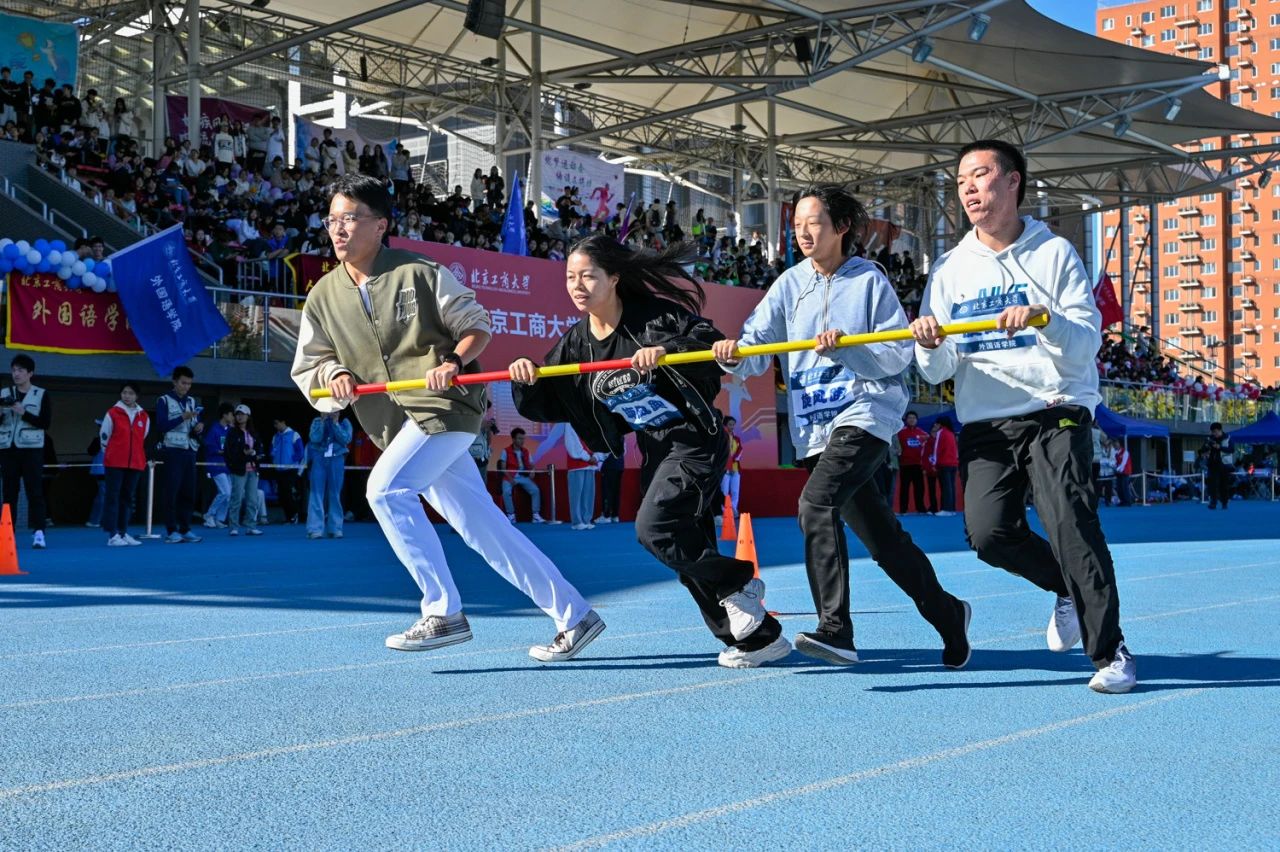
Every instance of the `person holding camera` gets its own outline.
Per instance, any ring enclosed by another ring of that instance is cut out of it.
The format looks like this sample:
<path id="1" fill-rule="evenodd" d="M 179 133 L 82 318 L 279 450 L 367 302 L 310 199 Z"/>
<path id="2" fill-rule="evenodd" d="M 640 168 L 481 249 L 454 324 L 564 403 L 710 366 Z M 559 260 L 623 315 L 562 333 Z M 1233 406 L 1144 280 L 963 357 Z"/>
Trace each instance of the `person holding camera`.
<path id="1" fill-rule="evenodd" d="M 250 407 L 242 403 L 234 408 L 234 426 L 227 434 L 224 445 L 224 458 L 231 480 L 231 491 L 228 515 L 229 536 L 238 536 L 242 528 L 251 536 L 262 535 L 262 531 L 256 527 L 258 480 L 258 466 L 262 451 L 262 444 L 252 430 Z"/>
<path id="2" fill-rule="evenodd" d="M 51 405 L 46 391 L 32 384 L 36 364 L 30 356 L 19 353 L 11 361 L 12 388 L 0 388 L 0 470 L 3 480 L 3 499 L 10 507 L 11 519 L 16 520 L 19 488 L 25 488 L 28 505 L 28 523 L 33 532 L 32 548 L 43 549 L 46 545 L 45 534 L 46 514 L 43 480 L 46 433 L 51 423 Z"/>
<path id="3" fill-rule="evenodd" d="M 195 377 L 192 370 L 185 366 L 177 366 L 172 373 L 172 390 L 158 398 L 154 419 L 156 430 L 161 436 L 158 458 L 161 464 L 166 496 L 165 511 L 166 543 L 199 543 L 203 538 L 191 531 L 191 520 L 195 502 L 196 478 L 196 457 L 204 427 L 198 418 L 203 409 L 196 398 L 189 394 Z"/>

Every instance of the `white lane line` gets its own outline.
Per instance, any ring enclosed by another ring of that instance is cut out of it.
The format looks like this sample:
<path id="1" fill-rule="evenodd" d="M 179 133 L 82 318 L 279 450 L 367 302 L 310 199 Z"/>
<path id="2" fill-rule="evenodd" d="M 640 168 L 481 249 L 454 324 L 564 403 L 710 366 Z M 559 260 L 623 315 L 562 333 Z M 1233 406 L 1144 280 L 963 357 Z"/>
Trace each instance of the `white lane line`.
<path id="1" fill-rule="evenodd" d="M 263 673 L 108 692 L 30 699 L 0 705 L 0 710 L 25 709 L 31 707 L 137 697 L 210 687 L 214 687 L 349 671 L 358 671 L 414 663 L 426 665 L 437 661 L 527 651 L 528 645 L 510 646 L 431 655 L 398 654 L 396 659 L 338 666 Z M 700 626 L 623 634 L 606 634 L 596 643 L 647 638 L 693 632 L 705 632 L 705 626 Z M 805 616 L 778 616 L 778 621 L 786 621 Z M 538 669 L 537 663 L 529 663 L 530 669 Z M 708 659 L 714 651 L 708 650 Z"/>
<path id="2" fill-rule="evenodd" d="M 122 771 L 0 789 L 0 802 L 25 796 L 199 770 L 236 763 L 240 763 L 356 745 L 361 745 L 487 724 L 502 723 L 654 698 L 663 698 L 718 688 L 733 687 L 764 680 L 788 676 L 792 672 L 784 670 L 726 680 L 722 679 L 663 689 L 613 695 L 573 702 L 470 717 L 405 728 L 289 745 L 175 763 L 136 768 Z"/>
<path id="3" fill-rule="evenodd" d="M 313 627 L 194 637 L 178 639 L 49 650 L 17 653 L 0 656 L 0 660 L 5 660 L 66 655 L 117 650 L 144 648 L 207 642 L 299 634 L 394 624 L 403 624 L 403 618 L 395 621 L 380 620 Z"/>
<path id="4" fill-rule="evenodd" d="M 1202 688 L 1184 690 L 1068 719 L 887 764 L 743 800 L 605 834 L 596 835 L 556 848 L 557 852 L 595 848 L 645 838 L 776 803 L 824 792 L 857 783 L 913 770 L 936 763 L 959 758 L 1067 729 L 1146 709 L 1161 704 L 1199 695 L 1209 690 Z"/>

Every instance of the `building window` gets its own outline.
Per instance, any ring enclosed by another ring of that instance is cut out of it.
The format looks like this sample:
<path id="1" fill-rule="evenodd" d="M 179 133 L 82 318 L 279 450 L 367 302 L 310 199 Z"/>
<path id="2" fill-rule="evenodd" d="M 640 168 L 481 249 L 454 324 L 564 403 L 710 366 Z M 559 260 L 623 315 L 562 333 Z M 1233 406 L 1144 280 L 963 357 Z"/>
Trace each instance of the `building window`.
<path id="1" fill-rule="evenodd" d="M 1216 322 L 1218 318 L 1217 311 L 1205 311 L 1203 318 L 1206 323 Z"/>
<path id="2" fill-rule="evenodd" d="M 1141 20 L 1143 24 L 1152 23 L 1155 19 L 1155 13 L 1152 11 L 1146 11 L 1141 13 Z"/>
<path id="3" fill-rule="evenodd" d="M 1176 31 L 1173 29 L 1167 29 L 1161 31 L 1160 37 L 1162 41 L 1166 41 L 1175 40 L 1176 36 Z"/>
<path id="4" fill-rule="evenodd" d="M 1178 324 L 1178 315 L 1176 313 L 1165 315 L 1165 321 L 1166 325 L 1172 326 Z"/>
<path id="5" fill-rule="evenodd" d="M 1230 94 L 1229 99 L 1230 103 L 1234 105 L 1240 105 L 1242 99 L 1240 92 L 1235 92 Z"/>
<path id="6" fill-rule="evenodd" d="M 1231 314 L 1233 321 L 1243 321 L 1243 310 L 1233 310 Z"/>
<path id="7" fill-rule="evenodd" d="M 1178 222 L 1176 218 L 1170 218 L 1162 220 L 1161 227 L 1166 230 L 1175 230 L 1178 226 Z M 1280 190 L 1280 183 L 1278 183 L 1276 188 Z"/>
<path id="8" fill-rule="evenodd" d="M 1213 0 L 1197 0 L 1196 12 L 1213 11 Z"/>
<path id="9" fill-rule="evenodd" d="M 1102 25 L 1103 31 L 1110 31 L 1114 30 L 1114 25 L 1115 23 L 1114 18 L 1108 18 L 1103 20 Z"/>
<path id="10" fill-rule="evenodd" d="M 1201 248 L 1205 250 L 1216 250 L 1217 246 L 1217 238 L 1214 238 L 1202 240 Z"/>
<path id="11" fill-rule="evenodd" d="M 1169 18 L 1174 17 L 1176 13 L 1174 5 L 1166 5 L 1161 7 L 1160 14 L 1162 18 Z"/>
<path id="12" fill-rule="evenodd" d="M 1236 285 L 1232 287 L 1232 297 L 1238 297 L 1243 295 L 1243 287 L 1240 285 Z"/>
<path id="13" fill-rule="evenodd" d="M 1141 39 L 1141 47 L 1153 47 L 1156 41 L 1155 36 L 1151 35 L 1143 35 Z"/>
<path id="14" fill-rule="evenodd" d="M 1234 261 L 1227 264 L 1228 272 L 1234 274 L 1243 272 L 1243 264 L 1238 261 Z"/>
<path id="15" fill-rule="evenodd" d="M 1162 251 L 1167 254 L 1175 253 L 1178 249 L 1178 245 L 1176 241 L 1174 242 L 1167 242 L 1163 244 Z"/>
<path id="16" fill-rule="evenodd" d="M 1209 35 L 1213 34 L 1214 28 L 1212 23 L 1201 23 L 1198 27 L 1198 35 Z"/>
<path id="17" fill-rule="evenodd" d="M 1203 288 L 1202 293 L 1203 298 L 1213 298 L 1217 296 L 1217 287 L 1215 286 L 1213 287 L 1209 287 Z"/>
<path id="18" fill-rule="evenodd" d="M 1203 226 L 1216 226 L 1216 214 L 1207 214 L 1202 217 L 1201 221 Z"/>
<path id="19" fill-rule="evenodd" d="M 1118 226 L 1112 225 L 1106 226 L 1105 234 L 1107 238 L 1112 238 L 1115 234 Z"/>
<path id="20" fill-rule="evenodd" d="M 1210 202 L 1214 201 L 1216 197 L 1216 193 L 1205 193 L 1200 196 L 1199 199 L 1202 202 Z"/>
<path id="21" fill-rule="evenodd" d="M 1200 59 L 1212 59 L 1214 55 L 1214 48 L 1210 45 L 1205 47 L 1200 47 L 1198 55 Z"/>
<path id="22" fill-rule="evenodd" d="M 1169 290 L 1165 292 L 1165 301 L 1178 301 L 1179 295 L 1176 290 Z"/>
<path id="23" fill-rule="evenodd" d="M 1178 266 L 1167 266 L 1163 268 L 1162 273 L 1165 278 L 1175 278 L 1178 274 Z"/>
<path id="24" fill-rule="evenodd" d="M 1215 262 L 1203 263 L 1202 273 L 1207 275 L 1209 274 L 1217 274 L 1217 263 Z"/>

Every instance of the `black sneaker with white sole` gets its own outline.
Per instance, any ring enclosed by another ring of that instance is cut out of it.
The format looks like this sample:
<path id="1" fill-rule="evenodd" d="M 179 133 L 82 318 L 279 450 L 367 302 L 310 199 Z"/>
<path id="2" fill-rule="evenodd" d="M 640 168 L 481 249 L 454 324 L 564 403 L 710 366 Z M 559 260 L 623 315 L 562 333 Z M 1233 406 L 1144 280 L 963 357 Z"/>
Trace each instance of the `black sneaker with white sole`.
<path id="1" fill-rule="evenodd" d="M 960 669 L 965 667 L 971 658 L 972 649 L 968 639 L 968 630 L 972 614 L 971 605 L 966 601 L 958 601 L 963 609 L 963 629 L 958 635 L 945 639 L 942 660 L 945 667 L 952 669 Z"/>
<path id="2" fill-rule="evenodd" d="M 405 632 L 388 636 L 385 642 L 386 647 L 397 650 L 408 651 L 426 651 L 461 643 L 470 640 L 472 636 L 468 621 L 462 612 L 449 616 L 427 616 L 420 619 Z"/>
<path id="3" fill-rule="evenodd" d="M 852 639 L 840 637 L 823 631 L 814 632 L 802 632 L 797 635 L 794 646 L 795 650 L 805 655 L 838 665 L 851 665 L 860 662 Z"/>

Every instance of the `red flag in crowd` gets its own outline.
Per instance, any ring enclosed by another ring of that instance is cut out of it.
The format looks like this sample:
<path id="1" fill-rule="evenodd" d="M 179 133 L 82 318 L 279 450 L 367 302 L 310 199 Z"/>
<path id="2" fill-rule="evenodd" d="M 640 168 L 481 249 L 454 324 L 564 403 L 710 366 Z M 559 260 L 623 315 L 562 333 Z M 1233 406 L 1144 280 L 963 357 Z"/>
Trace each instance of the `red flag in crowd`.
<path id="1" fill-rule="evenodd" d="M 1094 290 L 1095 300 L 1101 314 L 1101 324 L 1104 329 L 1114 323 L 1122 322 L 1124 318 L 1121 304 L 1117 300 L 1112 282 L 1108 274 L 1104 271 L 1101 275 Z"/>

